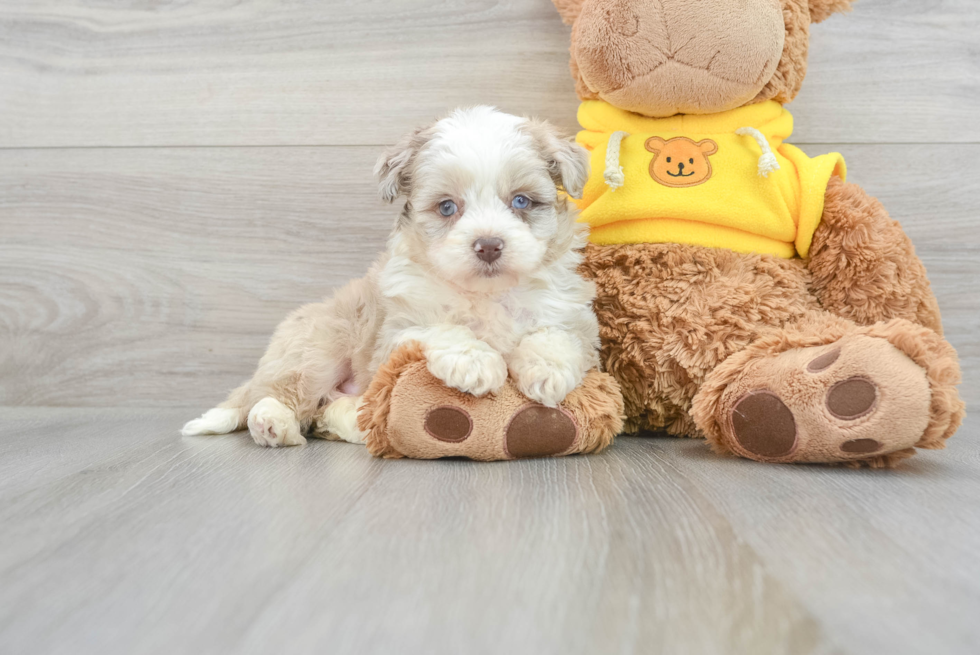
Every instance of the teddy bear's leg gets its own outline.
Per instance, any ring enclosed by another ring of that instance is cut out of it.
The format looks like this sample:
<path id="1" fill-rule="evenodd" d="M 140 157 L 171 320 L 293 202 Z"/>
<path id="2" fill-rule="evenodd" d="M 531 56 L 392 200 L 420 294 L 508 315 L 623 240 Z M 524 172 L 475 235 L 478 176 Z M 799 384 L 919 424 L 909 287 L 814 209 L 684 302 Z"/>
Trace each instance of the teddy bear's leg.
<path id="1" fill-rule="evenodd" d="M 447 387 L 428 371 L 424 353 L 416 343 L 396 351 L 388 362 L 381 367 L 362 399 L 359 422 L 368 450 L 377 457 L 429 459 L 448 457 L 463 457 L 484 461 L 597 452 L 607 446 L 621 429 L 623 408 L 619 387 L 611 377 L 595 370 L 589 372 L 578 387 L 571 391 L 557 408 L 546 407 L 523 396 L 511 380 L 495 393 L 478 397 Z"/>
<path id="2" fill-rule="evenodd" d="M 825 310 L 847 318 L 862 326 L 895 318 L 903 318 L 942 333 L 939 308 L 927 278 L 924 266 L 915 254 L 913 245 L 897 221 L 891 219 L 879 201 L 854 184 L 846 184 L 834 176 L 827 188 L 823 216 L 813 238 L 807 265 L 812 275 L 812 291 Z"/>
<path id="3" fill-rule="evenodd" d="M 822 312 L 814 312 L 796 326 L 776 331 L 727 359 L 710 375 L 693 401 L 692 416 L 715 448 L 760 461 L 846 463 L 884 468 L 914 454 L 914 448 L 942 448 L 962 420 L 964 407 L 954 387 L 961 377 L 954 349 L 934 331 L 901 318 L 865 327 Z"/>

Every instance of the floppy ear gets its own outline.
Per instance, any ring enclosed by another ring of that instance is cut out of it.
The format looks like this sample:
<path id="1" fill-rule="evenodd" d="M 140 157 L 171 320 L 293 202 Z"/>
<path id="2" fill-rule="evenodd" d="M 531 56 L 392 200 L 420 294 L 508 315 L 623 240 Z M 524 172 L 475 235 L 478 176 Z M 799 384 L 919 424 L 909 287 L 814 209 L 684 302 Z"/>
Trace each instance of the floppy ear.
<path id="1" fill-rule="evenodd" d="M 570 196 L 577 199 L 581 198 L 589 175 L 590 165 L 590 157 L 589 152 L 576 143 L 563 137 L 555 127 L 544 121 L 528 119 L 526 125 L 527 129 L 548 166 L 549 173 L 557 186 L 559 186 Z"/>
<path id="2" fill-rule="evenodd" d="M 645 143 L 645 148 L 652 153 L 659 154 L 665 146 L 666 142 L 663 138 L 654 136 L 656 137 L 650 137 Z"/>
<path id="3" fill-rule="evenodd" d="M 403 137 L 399 142 L 385 151 L 378 160 L 374 169 L 374 174 L 378 177 L 380 197 L 386 202 L 392 202 L 399 196 L 407 192 L 410 182 L 411 163 L 421 148 L 428 140 L 431 134 L 431 128 L 419 128 Z"/>
<path id="4" fill-rule="evenodd" d="M 571 25 L 578 17 L 585 0 L 552 0 L 562 19 L 565 24 Z"/>
<path id="5" fill-rule="evenodd" d="M 715 154 L 718 149 L 717 143 L 712 140 L 706 139 L 697 143 L 696 145 L 705 156 L 709 156 Z"/>
<path id="6" fill-rule="evenodd" d="M 808 0 L 811 22 L 816 23 L 820 22 L 828 18 L 834 13 L 843 13 L 851 10 L 851 6 L 854 0 Z"/>

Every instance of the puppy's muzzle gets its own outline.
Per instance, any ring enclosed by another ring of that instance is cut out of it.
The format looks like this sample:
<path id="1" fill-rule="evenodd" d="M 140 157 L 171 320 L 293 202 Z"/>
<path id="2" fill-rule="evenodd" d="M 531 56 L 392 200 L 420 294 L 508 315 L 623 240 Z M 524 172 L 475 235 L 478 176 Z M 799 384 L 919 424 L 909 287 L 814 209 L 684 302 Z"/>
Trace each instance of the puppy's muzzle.
<path id="1" fill-rule="evenodd" d="M 504 241 L 499 238 L 480 238 L 474 242 L 473 246 L 477 257 L 488 264 L 495 262 L 501 256 L 504 246 Z"/>

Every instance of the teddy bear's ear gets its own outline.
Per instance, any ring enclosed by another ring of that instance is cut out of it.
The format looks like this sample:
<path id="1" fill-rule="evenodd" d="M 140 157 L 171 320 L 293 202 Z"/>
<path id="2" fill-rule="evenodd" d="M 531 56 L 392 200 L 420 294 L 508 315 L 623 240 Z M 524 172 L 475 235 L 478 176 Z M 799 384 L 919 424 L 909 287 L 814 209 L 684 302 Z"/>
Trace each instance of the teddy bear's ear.
<path id="1" fill-rule="evenodd" d="M 818 23 L 828 18 L 834 13 L 843 13 L 851 10 L 851 6 L 854 0 L 808 0 L 810 16 L 813 23 Z"/>
<path id="2" fill-rule="evenodd" d="M 552 0 L 564 23 L 569 25 L 573 24 L 578 17 L 585 0 Z"/>
<path id="3" fill-rule="evenodd" d="M 666 142 L 663 138 L 654 136 L 656 137 L 650 137 L 645 143 L 645 148 L 649 151 L 655 154 L 661 152 L 666 144 Z"/>

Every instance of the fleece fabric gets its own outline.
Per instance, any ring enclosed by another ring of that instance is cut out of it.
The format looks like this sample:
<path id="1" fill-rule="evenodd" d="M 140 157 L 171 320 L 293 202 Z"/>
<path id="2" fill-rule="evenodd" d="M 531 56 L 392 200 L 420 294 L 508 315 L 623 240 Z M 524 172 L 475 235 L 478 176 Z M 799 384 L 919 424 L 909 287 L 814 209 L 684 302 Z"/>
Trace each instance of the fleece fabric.
<path id="1" fill-rule="evenodd" d="M 815 231 L 823 214 L 825 193 L 832 175 L 846 180 L 846 164 L 838 152 L 812 158 L 785 141 L 793 132 L 793 116 L 775 100 L 708 115 L 679 115 L 667 118 L 651 118 L 619 109 L 603 101 L 591 100 L 581 103 L 577 117 L 583 129 L 575 140 L 591 152 L 592 173 L 580 202 L 581 220 L 591 226 L 591 241 L 597 244 L 673 243 L 729 249 L 741 253 L 769 254 L 785 258 L 806 257 Z M 618 159 L 624 182 L 618 189 L 606 183 L 603 173 L 607 167 L 607 147 L 614 132 L 625 132 Z M 743 128 L 753 128 L 762 134 L 779 166 L 764 176 L 760 173 L 760 159 L 766 154 L 757 138 Z"/>

